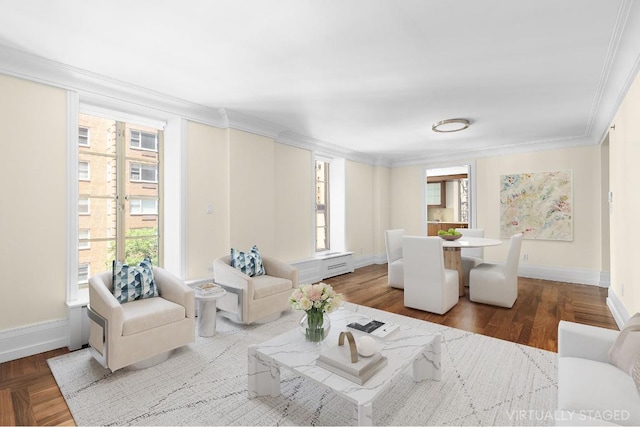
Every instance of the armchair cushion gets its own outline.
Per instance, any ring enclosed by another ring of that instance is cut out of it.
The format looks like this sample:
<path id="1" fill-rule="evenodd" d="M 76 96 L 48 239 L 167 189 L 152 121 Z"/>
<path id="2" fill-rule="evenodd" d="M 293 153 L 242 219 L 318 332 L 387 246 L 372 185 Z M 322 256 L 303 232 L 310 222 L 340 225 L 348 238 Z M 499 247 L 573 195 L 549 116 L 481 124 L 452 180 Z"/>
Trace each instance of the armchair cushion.
<path id="1" fill-rule="evenodd" d="M 628 320 L 620 332 L 610 350 L 609 354 L 610 362 L 626 373 L 630 375 L 636 361 L 640 358 L 640 313 L 637 313 Z"/>
<path id="2" fill-rule="evenodd" d="M 288 279 L 279 277 L 263 275 L 253 279 L 254 289 L 254 299 L 258 299 L 279 293 L 285 291 L 291 291 L 293 286 L 292 281 Z"/>
<path id="3" fill-rule="evenodd" d="M 256 276 L 264 275 L 265 271 L 261 256 L 256 245 L 254 245 L 247 253 L 231 248 L 230 253 L 230 265 L 251 277 Z"/>
<path id="4" fill-rule="evenodd" d="M 152 298 L 141 300 L 134 304 L 127 304 L 123 305 L 124 321 L 122 332 L 123 336 L 131 335 L 156 328 L 164 325 L 182 320 L 186 317 L 185 307 L 172 302 L 163 298 Z"/>
<path id="5" fill-rule="evenodd" d="M 137 265 L 128 265 L 115 260 L 113 262 L 113 294 L 121 304 L 141 299 L 150 298 L 158 296 L 158 291 L 154 280 L 152 264 L 150 258 L 146 258 Z"/>

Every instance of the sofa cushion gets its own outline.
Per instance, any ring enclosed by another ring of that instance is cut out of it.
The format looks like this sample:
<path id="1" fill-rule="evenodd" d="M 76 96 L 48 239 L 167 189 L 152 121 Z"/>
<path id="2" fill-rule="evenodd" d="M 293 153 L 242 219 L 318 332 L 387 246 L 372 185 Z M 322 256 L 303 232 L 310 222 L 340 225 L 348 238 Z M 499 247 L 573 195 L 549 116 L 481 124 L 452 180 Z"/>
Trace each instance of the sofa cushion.
<path id="1" fill-rule="evenodd" d="M 261 275 L 263 276 L 253 277 L 254 299 L 259 299 L 282 292 L 291 292 L 293 287 L 292 280 L 266 275 Z"/>
<path id="2" fill-rule="evenodd" d="M 610 362 L 626 373 L 630 374 L 635 362 L 640 356 L 640 313 L 637 313 L 627 321 L 610 350 L 609 354 Z"/>
<path id="3" fill-rule="evenodd" d="M 640 396 L 634 382 L 630 376 L 611 364 L 586 359 L 570 357 L 558 357 L 558 407 L 562 410 L 574 411 L 580 414 L 590 414 L 596 417 L 611 414 L 616 415 L 610 411 L 618 410 L 619 419 L 611 420 L 617 424 L 628 425 L 640 425 Z"/>
<path id="4" fill-rule="evenodd" d="M 112 280 L 113 284 L 113 288 L 112 292 L 116 299 L 122 304 L 140 299 L 155 297 L 159 295 L 153 275 L 153 267 L 150 259 L 146 258 L 137 265 L 128 265 L 118 261 L 113 260 Z"/>
<path id="5" fill-rule="evenodd" d="M 139 300 L 128 304 L 122 304 L 124 318 L 123 331 L 122 336 L 131 335 L 149 330 L 167 324 L 183 320 L 186 316 L 184 307 L 163 298 L 151 298 Z"/>
<path id="6" fill-rule="evenodd" d="M 255 244 L 248 253 L 243 252 L 233 248 L 230 251 L 230 265 L 251 277 L 256 276 L 264 275 L 265 271 L 261 256 L 257 246 Z"/>

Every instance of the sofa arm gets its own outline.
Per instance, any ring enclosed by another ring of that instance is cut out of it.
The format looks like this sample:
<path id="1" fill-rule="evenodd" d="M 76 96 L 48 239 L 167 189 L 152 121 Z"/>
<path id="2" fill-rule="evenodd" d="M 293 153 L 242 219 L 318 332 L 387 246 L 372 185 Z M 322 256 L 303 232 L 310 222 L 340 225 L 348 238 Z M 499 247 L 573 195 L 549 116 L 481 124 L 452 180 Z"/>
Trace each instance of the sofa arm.
<path id="1" fill-rule="evenodd" d="M 266 274 L 270 276 L 285 278 L 291 280 L 292 284 L 292 288 L 298 288 L 298 269 L 288 264 L 273 258 L 269 257 L 262 256 L 263 265 L 264 265 Z"/>
<path id="2" fill-rule="evenodd" d="M 110 287 L 111 272 L 105 272 L 89 278 L 89 304 L 92 310 L 97 313 L 108 321 L 110 338 L 116 338 L 122 334 L 124 319 L 124 312 L 120 304 L 111 292 Z"/>
<path id="3" fill-rule="evenodd" d="M 565 321 L 560 321 L 558 328 L 558 357 L 576 357 L 609 363 L 609 351 L 618 335 L 619 331 Z"/>
<path id="4" fill-rule="evenodd" d="M 154 267 L 154 279 L 161 297 L 184 307 L 185 309 L 185 316 L 188 318 L 195 318 L 195 294 L 193 289 L 192 289 L 181 280 L 164 269 L 158 267 Z"/>

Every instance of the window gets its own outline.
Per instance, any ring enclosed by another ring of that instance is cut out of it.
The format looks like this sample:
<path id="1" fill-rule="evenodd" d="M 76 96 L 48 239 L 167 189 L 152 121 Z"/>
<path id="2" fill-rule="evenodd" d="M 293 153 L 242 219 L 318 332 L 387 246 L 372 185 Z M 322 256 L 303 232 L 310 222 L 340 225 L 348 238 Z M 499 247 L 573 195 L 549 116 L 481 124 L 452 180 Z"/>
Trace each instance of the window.
<path id="1" fill-rule="evenodd" d="M 82 146 L 88 147 L 90 145 L 89 134 L 89 128 L 85 127 L 79 127 L 78 132 L 79 130 L 78 137 L 78 143 L 81 147 Z"/>
<path id="2" fill-rule="evenodd" d="M 90 163 L 86 161 L 80 161 L 79 164 L 78 168 L 79 172 L 79 180 L 84 181 L 89 181 L 90 179 Z"/>
<path id="3" fill-rule="evenodd" d="M 316 160 L 315 165 L 315 199 L 316 221 L 316 251 L 324 251 L 330 249 L 329 199 L 329 162 Z"/>
<path id="4" fill-rule="evenodd" d="M 446 181 L 438 181 L 436 182 L 427 182 L 427 207 L 435 207 L 446 208 Z"/>
<path id="5" fill-rule="evenodd" d="M 79 201 L 79 206 L 78 210 L 80 215 L 89 215 L 90 213 L 90 202 L 88 198 L 80 198 Z"/>
<path id="6" fill-rule="evenodd" d="M 78 267 L 78 284 L 80 285 L 84 285 L 88 284 L 88 280 L 90 276 L 90 264 L 88 263 L 81 263 Z"/>
<path id="7" fill-rule="evenodd" d="M 86 283 L 88 267 L 95 271 L 103 271 L 111 268 L 114 259 L 130 264 L 136 263 L 149 256 L 154 265 L 161 265 L 161 197 L 162 182 L 160 162 L 160 151 L 162 147 L 162 130 L 146 126 L 136 125 L 107 118 L 80 113 L 78 117 L 79 127 L 87 129 L 92 138 L 91 147 L 79 145 L 78 150 L 79 171 L 78 192 L 78 261 L 80 286 Z M 101 172 L 92 174 L 91 181 L 86 181 L 88 170 L 85 165 Z"/>
<path id="8" fill-rule="evenodd" d="M 154 183 L 157 182 L 157 165 L 153 165 L 137 163 L 130 163 L 130 180 L 133 182 L 150 182 Z"/>
<path id="9" fill-rule="evenodd" d="M 153 134 L 132 129 L 130 132 L 130 144 L 131 148 L 140 149 L 144 150 L 157 151 L 157 139 L 155 134 Z"/>
<path id="10" fill-rule="evenodd" d="M 131 199 L 130 200 L 130 215 L 157 215 L 158 211 L 157 206 L 157 200 Z"/>
<path id="11" fill-rule="evenodd" d="M 90 238 L 90 229 L 80 229 L 79 232 L 79 242 L 78 247 L 81 251 L 82 250 L 90 249 L 91 245 L 89 240 Z"/>

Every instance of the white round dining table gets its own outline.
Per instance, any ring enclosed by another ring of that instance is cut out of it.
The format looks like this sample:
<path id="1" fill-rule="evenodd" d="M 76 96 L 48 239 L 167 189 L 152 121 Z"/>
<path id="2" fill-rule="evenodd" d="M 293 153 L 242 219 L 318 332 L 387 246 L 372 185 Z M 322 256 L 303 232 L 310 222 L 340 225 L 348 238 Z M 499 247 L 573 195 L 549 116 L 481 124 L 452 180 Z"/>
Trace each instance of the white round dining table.
<path id="1" fill-rule="evenodd" d="M 497 239 L 474 237 L 470 237 L 462 236 L 461 238 L 451 241 L 443 239 L 443 247 L 445 268 L 458 271 L 459 287 L 459 296 L 465 296 L 465 286 L 462 265 L 461 249 L 466 248 L 474 248 L 494 246 L 502 244 L 502 241 Z"/>

